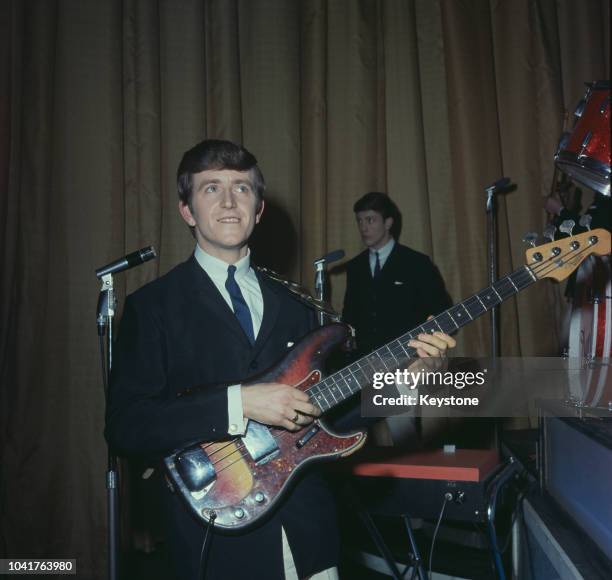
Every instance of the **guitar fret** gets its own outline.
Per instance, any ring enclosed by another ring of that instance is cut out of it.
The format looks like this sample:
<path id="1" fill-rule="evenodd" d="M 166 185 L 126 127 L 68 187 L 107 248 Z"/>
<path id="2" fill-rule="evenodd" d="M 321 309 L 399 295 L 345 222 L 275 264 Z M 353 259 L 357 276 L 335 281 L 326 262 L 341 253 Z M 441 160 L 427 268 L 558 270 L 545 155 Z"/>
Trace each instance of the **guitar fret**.
<path id="1" fill-rule="evenodd" d="M 534 282 L 537 281 L 537 278 L 530 267 L 529 266 L 525 266 L 525 271 L 530 275 Z"/>
<path id="2" fill-rule="evenodd" d="M 513 286 L 517 293 L 518 291 L 519 293 L 519 288 L 515 285 L 511 277 L 509 275 L 507 278 Z"/>
<path id="3" fill-rule="evenodd" d="M 339 402 L 338 401 L 334 393 L 335 387 L 335 381 L 332 377 L 331 379 L 332 383 L 328 389 L 330 393 L 333 398 L 335 403 Z"/>
<path id="4" fill-rule="evenodd" d="M 394 341 L 402 350 L 405 355 L 409 358 L 408 352 L 407 352 L 402 343 L 400 340 L 395 340 L 397 341 Z"/>
<path id="5" fill-rule="evenodd" d="M 487 310 L 487 308 L 478 295 L 475 295 L 475 296 L 481 304 L 485 313 Z"/>
<path id="6" fill-rule="evenodd" d="M 491 288 L 495 293 L 500 301 L 501 303 L 503 300 L 496 290 L 494 286 L 491 286 Z"/>
<path id="7" fill-rule="evenodd" d="M 466 312 L 470 318 L 472 321 L 473 319 L 469 311 L 464 304 L 465 303 L 461 303 L 461 305 Z"/>
<path id="8" fill-rule="evenodd" d="M 348 369 L 349 368 L 346 368 L 339 372 L 343 373 L 346 372 L 348 376 L 343 376 L 343 379 L 347 385 L 348 388 L 351 395 L 358 391 L 359 389 L 359 383 L 353 390 L 352 384 L 356 382 L 358 383 L 358 381 L 357 380 Z"/>
<path id="9" fill-rule="evenodd" d="M 464 302 L 468 305 L 475 315 L 478 316 L 482 314 L 487 311 L 486 308 L 482 302 L 478 300 L 476 296 L 472 296 Z"/>
<path id="10" fill-rule="evenodd" d="M 458 329 L 461 327 L 457 324 L 457 323 L 452 316 L 448 310 L 447 313 L 449 317 Z"/>
<path id="11" fill-rule="evenodd" d="M 516 294 L 517 290 L 515 290 L 515 287 L 508 277 L 505 277 L 496 282 L 495 287 L 496 292 L 503 297 L 502 300 L 504 300 Z"/>

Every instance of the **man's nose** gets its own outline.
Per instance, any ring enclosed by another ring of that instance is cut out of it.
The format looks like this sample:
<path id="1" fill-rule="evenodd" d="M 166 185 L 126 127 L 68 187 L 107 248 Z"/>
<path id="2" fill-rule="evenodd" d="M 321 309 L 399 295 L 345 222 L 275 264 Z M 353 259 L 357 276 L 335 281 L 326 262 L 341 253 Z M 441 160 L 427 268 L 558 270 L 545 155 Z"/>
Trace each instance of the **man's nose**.
<path id="1" fill-rule="evenodd" d="M 226 208 L 231 208 L 236 206 L 236 202 L 234 192 L 230 189 L 224 191 L 222 201 L 222 206 Z"/>

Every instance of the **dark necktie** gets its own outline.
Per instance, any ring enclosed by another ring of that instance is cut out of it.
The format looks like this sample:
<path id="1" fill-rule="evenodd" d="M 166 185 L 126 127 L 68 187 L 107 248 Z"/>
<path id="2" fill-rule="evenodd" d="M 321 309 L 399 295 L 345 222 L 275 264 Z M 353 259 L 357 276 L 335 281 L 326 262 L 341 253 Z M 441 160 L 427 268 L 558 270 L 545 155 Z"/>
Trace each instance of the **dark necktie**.
<path id="1" fill-rule="evenodd" d="M 225 286 L 230 296 L 235 315 L 249 340 L 252 345 L 255 341 L 254 330 L 250 311 L 241 291 L 239 286 L 234 277 L 236 268 L 233 264 L 228 267 L 228 275 Z"/>
<path id="2" fill-rule="evenodd" d="M 375 252 L 376 256 L 376 260 L 374 269 L 374 273 L 373 275 L 374 279 L 378 278 L 381 272 L 381 268 L 378 251 Z"/>

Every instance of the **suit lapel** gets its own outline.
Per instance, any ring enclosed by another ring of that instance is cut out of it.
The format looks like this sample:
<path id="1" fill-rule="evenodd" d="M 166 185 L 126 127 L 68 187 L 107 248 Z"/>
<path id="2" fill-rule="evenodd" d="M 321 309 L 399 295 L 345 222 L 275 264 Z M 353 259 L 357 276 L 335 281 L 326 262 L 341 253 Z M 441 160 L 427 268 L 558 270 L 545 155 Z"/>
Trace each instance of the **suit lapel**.
<path id="1" fill-rule="evenodd" d="M 395 274 L 397 270 L 399 253 L 397 252 L 398 244 L 396 241 L 381 271 L 380 279 L 387 278 L 390 280 L 395 277 Z"/>
<path id="2" fill-rule="evenodd" d="M 276 291 L 272 286 L 266 276 L 259 271 L 255 270 L 261 289 L 264 307 L 262 323 L 254 345 L 253 357 L 256 357 L 269 337 L 276 323 L 280 309 L 280 301 Z"/>
<path id="3" fill-rule="evenodd" d="M 218 319 L 221 325 L 226 326 L 239 340 L 244 341 L 250 348 L 251 344 L 234 313 L 222 296 L 209 276 L 198 263 L 193 255 L 188 264 L 192 280 L 191 287 L 193 287 L 197 299 L 210 315 Z"/>
<path id="4" fill-rule="evenodd" d="M 359 255 L 359 269 L 360 275 L 363 279 L 368 281 L 371 283 L 373 279 L 371 270 L 370 266 L 369 255 L 369 250 L 367 249 Z"/>

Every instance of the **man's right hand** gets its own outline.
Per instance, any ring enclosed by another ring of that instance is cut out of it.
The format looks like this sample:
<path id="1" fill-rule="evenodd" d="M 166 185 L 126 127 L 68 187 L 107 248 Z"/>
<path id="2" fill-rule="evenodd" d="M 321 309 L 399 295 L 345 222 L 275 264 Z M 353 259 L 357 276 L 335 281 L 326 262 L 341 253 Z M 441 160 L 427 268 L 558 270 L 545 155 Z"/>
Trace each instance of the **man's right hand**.
<path id="1" fill-rule="evenodd" d="M 243 409 L 243 415 L 248 418 L 267 425 L 282 427 L 291 431 L 296 431 L 309 424 L 322 413 L 320 409 L 310 403 L 308 395 L 296 388 L 281 383 L 261 383 L 253 385 L 241 387 L 241 394 Z"/>

